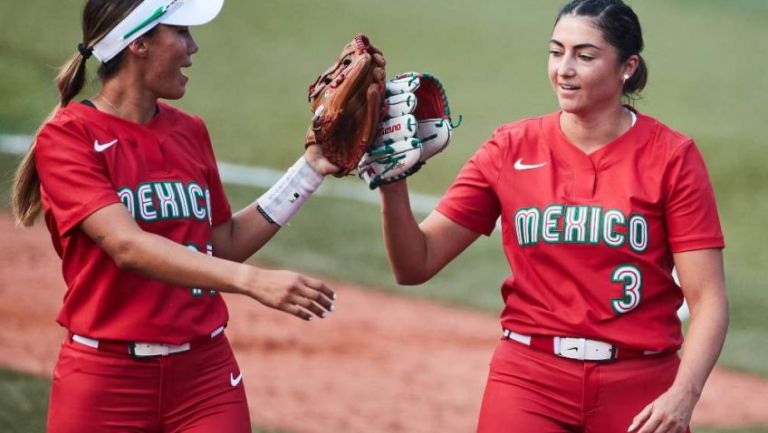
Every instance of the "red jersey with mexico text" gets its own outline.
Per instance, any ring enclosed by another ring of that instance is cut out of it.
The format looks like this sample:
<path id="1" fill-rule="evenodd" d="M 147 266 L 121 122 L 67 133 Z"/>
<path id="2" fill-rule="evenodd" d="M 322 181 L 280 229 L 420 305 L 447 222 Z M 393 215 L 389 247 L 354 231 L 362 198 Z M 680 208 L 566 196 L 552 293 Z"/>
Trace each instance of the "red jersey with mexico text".
<path id="1" fill-rule="evenodd" d="M 684 298 L 672 276 L 673 252 L 724 247 L 713 191 L 702 156 L 691 139 L 640 113 L 636 124 L 619 138 L 588 155 L 567 140 L 559 126 L 559 113 L 504 125 L 469 160 L 436 209 L 458 224 L 483 234 L 490 234 L 500 216 L 504 250 L 513 274 L 503 282 L 502 294 L 505 304 L 501 317 L 502 326 L 522 334 L 586 337 L 610 342 L 625 347 L 658 351 L 676 349 L 682 344 L 681 326 L 676 313 Z"/>
<path id="2" fill-rule="evenodd" d="M 186 114 L 166 104 L 158 104 L 158 111 L 148 124 L 140 125 L 97 110 L 82 103 L 71 103 L 58 112 L 42 129 L 37 138 L 35 157 L 41 184 L 41 197 L 46 221 L 55 248 L 62 260 L 63 276 L 68 288 L 57 321 L 72 332 L 93 338 L 180 344 L 207 335 L 227 321 L 227 309 L 219 293 L 214 290 L 174 286 L 117 267 L 113 260 L 78 227 L 85 218 L 105 206 L 123 203 L 143 231 L 160 235 L 204 254 L 212 254 L 212 227 L 231 219 L 231 211 L 221 183 L 207 130 L 201 119 Z"/>

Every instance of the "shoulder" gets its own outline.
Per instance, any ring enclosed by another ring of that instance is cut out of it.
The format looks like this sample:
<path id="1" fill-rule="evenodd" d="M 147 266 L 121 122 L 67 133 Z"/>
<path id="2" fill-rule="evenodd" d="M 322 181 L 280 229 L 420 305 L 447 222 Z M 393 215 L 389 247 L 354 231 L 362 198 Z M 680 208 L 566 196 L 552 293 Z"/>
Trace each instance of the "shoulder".
<path id="1" fill-rule="evenodd" d="M 647 122 L 651 131 L 651 135 L 652 139 L 651 144 L 660 150 L 669 157 L 671 157 L 688 149 L 696 147 L 693 139 L 689 136 L 673 128 L 653 117 L 639 113 L 641 121 Z"/>
<path id="2" fill-rule="evenodd" d="M 194 149 L 215 159 L 213 155 L 213 148 L 208 130 L 206 124 L 200 116 L 190 114 L 176 107 L 162 102 L 158 102 L 158 106 L 162 119 L 159 120 L 157 127 L 166 133 L 171 134 L 176 138 L 185 142 L 189 149 Z"/>
<path id="3" fill-rule="evenodd" d="M 518 153 L 519 149 L 535 146 L 539 143 L 541 134 L 542 126 L 545 122 L 547 116 L 520 119 L 509 123 L 503 124 L 496 128 L 491 136 L 474 154 L 472 158 L 473 163 L 482 167 L 484 171 L 490 172 L 496 170 L 500 170 L 503 165 L 503 161 L 511 155 Z"/>
<path id="4" fill-rule="evenodd" d="M 87 113 L 83 109 L 84 107 L 87 111 L 89 108 L 77 102 L 71 102 L 70 104 L 55 111 L 48 121 L 43 125 L 45 127 L 85 128 L 89 120 Z"/>
<path id="5" fill-rule="evenodd" d="M 88 129 L 89 120 L 80 111 L 82 108 L 79 103 L 71 103 L 65 107 L 60 108 L 53 114 L 49 120 L 44 123 L 36 137 L 36 146 L 38 149 L 51 145 L 55 146 L 63 140 L 70 142 L 74 139 L 79 140 L 86 145 L 89 136 Z"/>
<path id="6" fill-rule="evenodd" d="M 164 102 L 158 102 L 157 104 L 160 115 L 164 117 L 165 121 L 172 125 L 178 126 L 179 125 L 194 125 L 195 127 L 205 129 L 205 125 L 203 121 L 199 116 L 187 113 L 179 108 Z"/>
<path id="7" fill-rule="evenodd" d="M 523 118 L 512 122 L 503 124 L 496 128 L 485 146 L 497 147 L 501 150 L 516 149 L 522 147 L 535 146 L 540 140 L 540 138 L 549 126 L 556 118 L 557 112 L 543 116 Z"/>
<path id="8" fill-rule="evenodd" d="M 530 135 L 531 134 L 537 134 L 545 127 L 546 121 L 554 115 L 549 113 L 549 115 L 534 117 L 523 118 L 516 121 L 500 125 L 494 132 L 494 137 L 505 138 L 522 138 Z"/>

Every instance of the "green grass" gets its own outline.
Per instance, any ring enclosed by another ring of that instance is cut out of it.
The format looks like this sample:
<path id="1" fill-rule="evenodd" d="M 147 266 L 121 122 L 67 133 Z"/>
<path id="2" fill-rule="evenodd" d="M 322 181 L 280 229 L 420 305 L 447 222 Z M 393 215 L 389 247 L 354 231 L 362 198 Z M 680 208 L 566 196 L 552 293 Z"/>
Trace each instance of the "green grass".
<path id="1" fill-rule="evenodd" d="M 228 2 L 215 23 L 192 30 L 201 48 L 194 58 L 187 95 L 178 105 L 207 119 L 220 160 L 285 168 L 298 156 L 309 116 L 305 88 L 355 32 L 364 31 L 388 56 L 388 73 L 417 70 L 434 72 L 447 86 L 453 111 L 466 118 L 449 149 L 410 181 L 413 190 L 440 195 L 468 157 L 500 123 L 557 109 L 545 75 L 546 45 L 560 0 L 538 0 L 465 2 L 459 1 L 394 0 L 387 2 L 332 0 L 319 4 L 297 0 L 272 0 L 255 2 Z M 767 117 L 768 68 L 768 8 L 763 0 L 649 0 L 632 2 L 644 25 L 651 81 L 637 107 L 695 138 L 707 161 L 716 190 L 727 243 L 725 254 L 733 321 L 721 363 L 768 376 L 768 318 L 768 271 L 763 226 L 768 209 L 768 172 L 763 126 Z M 336 199 L 312 199 L 287 230 L 283 230 L 257 257 L 273 265 L 292 268 L 497 312 L 501 306 L 498 287 L 507 269 L 498 238 L 482 239 L 432 281 L 419 288 L 397 287 L 389 273 L 380 235 L 378 208 Z M 63 0 L 54 7 L 46 0 L 0 3 L 0 119 L 0 132 L 33 132 L 56 102 L 51 83 L 55 66 L 64 62 L 79 41 L 79 0 Z M 233 204 L 243 205 L 261 193 L 255 189 L 229 188 Z M 3 156 L 0 169 L 6 170 L 10 160 Z"/>
<path id="2" fill-rule="evenodd" d="M 50 381 L 46 379 L 14 372 L 0 368 L 0 430 L 4 433 L 44 433 L 48 396 L 50 388 Z M 747 429 L 727 430 L 695 429 L 695 433 L 768 433 L 768 427 L 756 427 Z M 252 433 L 287 433 L 271 430 L 264 430 L 254 427 Z"/>
<path id="3" fill-rule="evenodd" d="M 0 368 L 0 431 L 7 433 L 29 433 L 44 432 L 47 409 L 48 396 L 50 389 L 50 380 L 16 373 Z"/>
<path id="4" fill-rule="evenodd" d="M 711 429 L 699 428 L 693 429 L 693 432 L 698 433 L 768 433 L 768 428 L 764 427 L 751 427 L 753 428 L 733 429 L 726 429 L 728 430 L 720 429 Z"/>

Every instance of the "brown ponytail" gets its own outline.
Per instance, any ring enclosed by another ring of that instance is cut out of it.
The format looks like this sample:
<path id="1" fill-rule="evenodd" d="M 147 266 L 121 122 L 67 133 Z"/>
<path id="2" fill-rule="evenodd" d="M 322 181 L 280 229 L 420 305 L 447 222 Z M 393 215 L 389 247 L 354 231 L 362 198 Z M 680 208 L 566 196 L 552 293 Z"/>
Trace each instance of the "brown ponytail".
<path id="1" fill-rule="evenodd" d="M 37 131 L 35 138 L 22 159 L 16 172 L 11 197 L 12 210 L 18 225 L 31 226 L 41 209 L 40 196 L 40 183 L 35 163 L 35 151 L 37 136 L 42 128 L 55 114 L 60 108 L 65 106 L 81 92 L 86 80 L 86 61 L 92 47 L 139 4 L 141 0 L 126 1 L 106 0 L 88 0 L 83 10 L 82 21 L 83 43 L 78 46 L 78 50 L 60 69 L 54 81 L 59 94 L 59 102 Z M 120 53 L 108 62 L 100 65 L 98 72 L 99 78 L 103 80 L 113 75 L 118 71 L 122 55 Z"/>
<path id="2" fill-rule="evenodd" d="M 39 179 L 35 165 L 35 158 L 34 153 L 36 145 L 36 138 L 35 138 L 23 157 L 15 175 L 14 184 L 11 197 L 12 208 L 17 224 L 30 227 L 41 210 L 40 197 L 40 188 Z M 59 71 L 55 81 L 60 97 L 60 101 L 46 119 L 43 125 L 51 119 L 59 108 L 67 105 L 71 99 L 81 91 L 84 85 L 86 72 L 85 65 L 87 60 L 79 53 L 75 53 Z M 42 124 L 35 135 L 36 137 L 42 127 Z"/>

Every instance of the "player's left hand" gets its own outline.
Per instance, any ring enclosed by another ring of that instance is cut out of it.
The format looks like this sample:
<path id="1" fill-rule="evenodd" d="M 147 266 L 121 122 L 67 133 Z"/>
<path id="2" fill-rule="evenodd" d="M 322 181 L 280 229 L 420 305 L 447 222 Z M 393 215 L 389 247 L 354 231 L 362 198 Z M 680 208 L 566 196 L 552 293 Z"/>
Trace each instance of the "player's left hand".
<path id="1" fill-rule="evenodd" d="M 305 151 L 304 156 L 308 163 L 316 173 L 323 175 L 334 174 L 340 173 L 341 168 L 331 163 L 328 159 L 324 157 L 320 146 L 316 144 L 312 144 L 307 147 Z"/>
<path id="2" fill-rule="evenodd" d="M 368 184 L 370 189 L 402 180 L 415 173 L 424 165 L 425 161 L 443 150 L 449 143 L 453 129 L 461 123 L 461 115 L 457 124 L 452 123 L 450 110 L 444 88 L 438 79 L 432 75 L 425 73 L 409 72 L 397 76 L 386 84 L 386 98 L 384 102 L 383 116 L 376 133 L 376 139 L 372 147 L 360 161 L 357 168 L 359 177 Z"/>
<path id="3" fill-rule="evenodd" d="M 642 410 L 633 420 L 627 432 L 648 433 L 684 433 L 689 425 L 694 408 L 699 398 L 692 390 L 673 386 Z"/>

